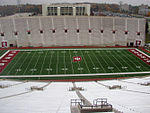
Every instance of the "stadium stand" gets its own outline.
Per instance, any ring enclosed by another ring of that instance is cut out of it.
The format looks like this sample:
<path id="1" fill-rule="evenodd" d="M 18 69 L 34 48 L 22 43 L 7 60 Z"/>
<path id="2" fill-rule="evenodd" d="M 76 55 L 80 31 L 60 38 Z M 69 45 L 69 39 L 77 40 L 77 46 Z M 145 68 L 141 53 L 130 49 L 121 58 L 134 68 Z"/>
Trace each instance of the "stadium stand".
<path id="1" fill-rule="evenodd" d="M 77 31 L 76 31 L 78 27 L 77 26 L 77 19 L 73 17 L 67 17 L 65 18 L 66 24 L 66 28 L 68 29 L 67 36 L 68 43 L 71 44 L 68 46 L 74 46 L 79 45 L 77 34 Z"/>
<path id="2" fill-rule="evenodd" d="M 26 47 L 30 46 L 37 47 L 60 46 L 113 46 L 117 45 L 124 46 L 128 45 L 131 46 L 135 46 L 136 42 L 136 40 L 141 40 L 141 45 L 142 47 L 145 43 L 145 38 L 144 40 L 145 34 L 145 19 L 139 18 L 130 18 L 112 17 L 80 16 L 41 16 L 43 17 L 38 16 L 36 17 L 25 17 L 9 18 L 5 18 L 5 17 L 0 19 L 0 25 L 1 33 L 4 33 L 4 37 L 2 34 L 0 37 L 1 41 L 6 40 L 8 43 L 8 47 L 13 46 L 22 47 Z"/>

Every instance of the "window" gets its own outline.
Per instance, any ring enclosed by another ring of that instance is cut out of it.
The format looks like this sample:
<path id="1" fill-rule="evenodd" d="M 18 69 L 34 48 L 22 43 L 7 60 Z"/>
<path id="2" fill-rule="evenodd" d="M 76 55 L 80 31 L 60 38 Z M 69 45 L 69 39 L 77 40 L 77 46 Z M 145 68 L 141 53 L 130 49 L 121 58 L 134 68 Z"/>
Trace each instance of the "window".
<path id="1" fill-rule="evenodd" d="M 64 33 L 67 33 L 67 29 L 63 30 L 66 32 Z"/>
<path id="2" fill-rule="evenodd" d="M 91 31 L 93 30 L 89 29 L 89 33 L 93 32 Z"/>
<path id="3" fill-rule="evenodd" d="M 85 7 L 76 7 L 76 15 L 85 15 Z"/>
<path id="4" fill-rule="evenodd" d="M 140 32 L 137 32 L 138 37 L 140 34 Z"/>
<path id="5" fill-rule="evenodd" d="M 114 34 L 117 32 L 114 30 L 111 32 Z"/>
<path id="6" fill-rule="evenodd" d="M 4 33 L 1 33 L 1 36 L 4 36 Z"/>
<path id="7" fill-rule="evenodd" d="M 125 35 L 129 34 L 128 33 L 128 31 L 125 31 Z"/>
<path id="8" fill-rule="evenodd" d="M 57 7 L 49 7 L 47 8 L 48 12 L 48 15 L 53 16 L 53 15 L 57 15 Z"/>
<path id="9" fill-rule="evenodd" d="M 130 46 L 133 47 L 134 46 L 134 42 L 130 42 Z"/>
<path id="10" fill-rule="evenodd" d="M 105 32 L 103 31 L 105 30 L 100 30 L 101 33 Z"/>
<path id="11" fill-rule="evenodd" d="M 43 34 L 43 30 L 40 30 L 40 33 Z"/>
<path id="12" fill-rule="evenodd" d="M 55 29 L 54 30 L 53 28 L 52 33 L 55 33 Z"/>
<path id="13" fill-rule="evenodd" d="M 11 47 L 13 47 L 13 44 L 8 45 Z"/>
<path id="14" fill-rule="evenodd" d="M 28 35 L 32 33 L 31 32 L 29 29 L 27 32 Z"/>
<path id="15" fill-rule="evenodd" d="M 77 29 L 77 33 L 79 33 L 79 29 Z"/>
<path id="16" fill-rule="evenodd" d="M 18 34 L 18 32 L 14 32 L 14 35 L 17 36 Z"/>

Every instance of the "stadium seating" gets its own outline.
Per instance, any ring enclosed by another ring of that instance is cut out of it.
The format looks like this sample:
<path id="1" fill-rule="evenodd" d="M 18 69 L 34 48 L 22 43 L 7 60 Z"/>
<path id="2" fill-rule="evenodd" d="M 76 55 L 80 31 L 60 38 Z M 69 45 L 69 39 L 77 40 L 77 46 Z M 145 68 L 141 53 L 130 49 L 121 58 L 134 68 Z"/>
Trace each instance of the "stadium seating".
<path id="1" fill-rule="evenodd" d="M 43 32 L 44 30 L 43 35 L 44 39 L 43 39 L 45 43 L 44 47 L 45 45 L 46 47 L 50 45 L 55 46 L 56 45 L 55 40 L 57 39 L 54 38 L 53 29 L 55 29 L 54 26 L 53 22 L 53 18 L 43 17 L 41 19 L 42 26 Z"/>
<path id="2" fill-rule="evenodd" d="M 77 31 L 77 19 L 74 17 L 70 17 L 72 16 L 68 17 L 65 17 L 66 25 L 67 30 L 68 28 L 67 37 L 68 46 L 76 46 L 80 45 L 80 40 L 78 40 L 78 35 L 76 29 Z"/>
<path id="3" fill-rule="evenodd" d="M 102 24 L 104 31 L 103 36 L 104 40 L 103 38 L 104 45 L 109 46 L 115 46 L 115 42 L 113 41 L 116 41 L 112 38 L 114 38 L 113 35 L 112 30 L 113 32 L 113 18 L 105 17 L 103 18 L 102 19 Z"/>
<path id="4" fill-rule="evenodd" d="M 114 45 L 126 46 L 128 42 L 128 44 L 135 44 L 136 40 L 140 40 L 142 41 L 142 45 L 144 45 L 145 29 L 145 20 L 140 18 L 129 18 L 113 17 L 109 17 L 87 16 L 52 16 L 54 17 L 48 16 L 39 16 L 35 17 L 25 17 L 11 18 L 5 17 L 0 19 L 1 28 L 1 32 L 4 32 L 4 36 L 0 36 L 0 41 L 2 41 L 2 39 L 7 40 L 9 46 L 11 45 L 19 47 L 23 47 L 32 46 L 37 47 L 41 46 L 45 47 L 52 46 L 116 46 Z M 26 31 L 31 31 L 29 32 Z"/>
<path id="5" fill-rule="evenodd" d="M 29 46 L 34 46 L 34 47 L 38 46 L 42 46 L 42 44 L 40 32 L 40 22 L 38 17 L 34 18 L 28 18 L 29 25 L 29 29 L 30 28 L 32 33 L 31 34 L 31 45 Z"/>
<path id="6" fill-rule="evenodd" d="M 117 45 L 121 45 L 126 46 L 127 41 L 126 38 L 125 31 L 127 31 L 125 28 L 125 20 L 124 19 L 116 18 L 115 21 L 114 25 L 115 23 L 115 31 L 116 29 L 115 38 L 115 44 Z"/>

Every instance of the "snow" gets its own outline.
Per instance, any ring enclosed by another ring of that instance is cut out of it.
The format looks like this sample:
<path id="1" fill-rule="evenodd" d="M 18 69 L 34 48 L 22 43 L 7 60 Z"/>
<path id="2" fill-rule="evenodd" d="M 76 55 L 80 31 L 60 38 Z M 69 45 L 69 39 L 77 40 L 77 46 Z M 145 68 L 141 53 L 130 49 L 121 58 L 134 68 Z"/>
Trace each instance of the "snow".
<path id="1" fill-rule="evenodd" d="M 57 113 L 70 113 L 70 105 L 71 99 L 79 99 L 75 91 L 69 91 L 69 88 L 74 86 L 71 82 L 54 82 L 50 83 L 47 87 L 45 87 L 43 91 L 30 91 L 30 87 L 32 86 L 36 86 L 40 87 L 44 86 L 48 84 L 47 82 L 31 82 L 11 81 L 2 80 L 1 79 L 0 84 L 7 85 L 13 85 L 7 88 L 0 89 L 0 112 L 3 113 Z M 112 104 L 114 108 L 124 113 L 149 113 L 150 109 L 150 86 L 145 86 L 138 84 L 140 83 L 144 83 L 150 81 L 150 77 L 147 77 L 143 78 L 136 78 L 120 80 L 113 80 L 93 82 L 75 82 L 75 83 L 77 87 L 81 87 L 85 89 L 84 91 L 80 91 L 83 96 L 92 103 L 94 99 L 101 98 L 107 98 L 108 103 Z M 123 89 L 113 89 L 109 90 L 107 86 L 112 86 L 114 85 L 119 85 L 123 86 Z M 14 94 L 19 94 L 24 92 L 28 92 L 27 93 L 19 95 Z M 8 97 L 6 96 L 16 95 L 12 97 Z M 6 97 L 7 98 L 2 98 L 2 97 Z"/>
<path id="2" fill-rule="evenodd" d="M 69 85 L 71 88 L 72 84 L 70 83 L 51 83 L 50 85 L 46 87 L 44 91 L 33 91 L 33 92 L 22 95 L 19 96 L 2 99 L 0 99 L 0 109 L 1 113 L 9 113 L 13 111 L 13 113 L 70 113 L 70 100 L 73 98 L 78 99 L 77 95 L 73 92 L 68 91 L 69 89 Z M 24 89 L 33 85 L 38 87 L 39 83 L 28 82 L 30 83 L 25 83 L 25 85 L 21 85 L 19 88 L 18 85 L 13 93 L 16 91 L 16 93 L 21 92 L 21 88 Z M 2 94 L 8 95 L 13 94 L 10 92 L 8 92 L 10 88 L 9 87 L 7 91 L 4 89 L 5 91 L 1 90 L 4 92 Z M 43 83 L 44 85 L 46 84 L 44 83 Z M 2 97 L 1 95 L 0 97 Z"/>

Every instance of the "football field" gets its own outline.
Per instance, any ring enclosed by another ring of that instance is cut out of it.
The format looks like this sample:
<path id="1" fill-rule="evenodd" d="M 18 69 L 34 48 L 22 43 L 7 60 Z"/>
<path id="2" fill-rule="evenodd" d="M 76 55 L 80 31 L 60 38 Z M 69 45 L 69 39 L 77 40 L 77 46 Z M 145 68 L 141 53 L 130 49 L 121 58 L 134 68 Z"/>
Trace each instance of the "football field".
<path id="1" fill-rule="evenodd" d="M 74 75 L 79 75 L 79 76 L 83 74 L 92 75 L 96 74 L 98 75 L 105 74 L 120 73 L 145 72 L 150 73 L 150 65 L 149 65 L 133 54 L 127 49 L 125 48 L 87 48 L 83 49 L 79 48 L 77 49 L 35 49 L 17 50 L 19 51 L 16 55 L 8 64 L 2 71 L 0 74 L 2 76 L 17 76 L 26 75 L 24 76 L 31 75 L 65 75 L 63 76 L 69 75 L 73 76 Z M 8 51 L 12 51 L 14 50 L 10 50 Z"/>

